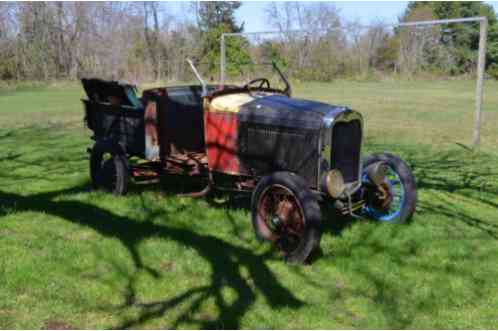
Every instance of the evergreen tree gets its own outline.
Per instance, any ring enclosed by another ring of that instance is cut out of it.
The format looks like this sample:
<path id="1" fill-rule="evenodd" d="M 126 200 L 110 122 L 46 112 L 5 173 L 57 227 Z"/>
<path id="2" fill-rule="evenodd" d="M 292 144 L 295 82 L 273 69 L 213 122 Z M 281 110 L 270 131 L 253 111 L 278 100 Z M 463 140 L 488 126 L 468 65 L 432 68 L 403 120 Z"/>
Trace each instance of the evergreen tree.
<path id="1" fill-rule="evenodd" d="M 244 23 L 237 25 L 234 15 L 235 11 L 241 6 L 241 2 L 217 1 L 211 2 L 200 2 L 198 5 L 198 25 L 201 32 L 203 43 L 203 61 L 208 62 L 208 70 L 212 73 L 219 72 L 220 56 L 220 40 L 223 33 L 243 32 L 244 27 Z M 226 38 L 225 43 L 226 53 L 227 73 L 230 75 L 240 74 L 242 69 L 241 66 L 250 62 L 250 57 L 247 51 L 247 40 L 243 38 Z"/>

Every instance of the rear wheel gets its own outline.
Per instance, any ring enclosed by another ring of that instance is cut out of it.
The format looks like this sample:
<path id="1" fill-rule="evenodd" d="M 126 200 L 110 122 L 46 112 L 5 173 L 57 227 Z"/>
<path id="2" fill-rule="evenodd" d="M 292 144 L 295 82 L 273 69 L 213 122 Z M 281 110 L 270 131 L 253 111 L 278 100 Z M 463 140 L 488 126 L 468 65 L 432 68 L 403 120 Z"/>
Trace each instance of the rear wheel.
<path id="1" fill-rule="evenodd" d="M 92 150 L 90 158 L 90 173 L 93 189 L 102 189 L 117 195 L 123 195 L 127 193 L 129 179 L 128 166 L 128 161 L 126 155 L 118 150 L 116 147 L 103 147 L 96 144 Z"/>
<path id="2" fill-rule="evenodd" d="M 260 180 L 253 193 L 251 202 L 252 216 L 252 222 L 258 239 L 270 242 L 283 253 L 286 260 L 292 263 L 303 263 L 315 248 L 319 246 L 321 231 L 321 213 L 319 204 L 303 179 L 295 174 L 287 172 L 277 172 Z"/>

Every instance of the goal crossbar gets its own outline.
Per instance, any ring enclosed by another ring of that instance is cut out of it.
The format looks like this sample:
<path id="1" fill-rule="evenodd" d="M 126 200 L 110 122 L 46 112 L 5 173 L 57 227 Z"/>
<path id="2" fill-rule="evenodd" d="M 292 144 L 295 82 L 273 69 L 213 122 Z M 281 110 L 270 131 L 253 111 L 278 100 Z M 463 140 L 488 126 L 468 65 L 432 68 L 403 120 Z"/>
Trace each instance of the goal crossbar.
<path id="1" fill-rule="evenodd" d="M 480 143 L 480 133 L 482 113 L 483 93 L 486 47 L 488 23 L 487 17 L 469 17 L 467 18 L 458 18 L 435 20 L 404 22 L 386 25 L 386 26 L 397 27 L 423 26 L 432 25 L 439 25 L 455 23 L 459 23 L 480 22 L 480 27 L 477 68 L 477 75 L 475 99 L 475 107 L 474 126 L 472 142 L 473 147 L 478 147 Z M 223 86 L 225 80 L 226 53 L 225 40 L 226 37 L 234 36 L 255 35 L 268 34 L 291 33 L 310 32 L 307 30 L 288 30 L 284 31 L 270 31 L 250 32 L 228 33 L 222 33 L 220 40 L 220 82 Z M 324 31 L 331 31 L 330 30 L 322 30 Z"/>

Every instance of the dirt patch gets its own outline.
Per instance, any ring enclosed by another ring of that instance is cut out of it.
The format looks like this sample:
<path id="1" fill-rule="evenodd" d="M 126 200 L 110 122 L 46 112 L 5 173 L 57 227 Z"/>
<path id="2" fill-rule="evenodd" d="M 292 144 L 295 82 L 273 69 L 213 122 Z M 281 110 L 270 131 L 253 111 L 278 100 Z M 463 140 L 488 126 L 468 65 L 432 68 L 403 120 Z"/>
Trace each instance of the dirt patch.
<path id="1" fill-rule="evenodd" d="M 0 232 L 0 236 L 9 236 L 15 234 L 15 232 L 9 229 L 1 229 Z"/>
<path id="2" fill-rule="evenodd" d="M 78 329 L 64 322 L 53 320 L 49 321 L 47 321 L 42 328 L 42 330 L 69 330 Z"/>
<path id="3" fill-rule="evenodd" d="M 170 271 L 174 271 L 176 268 L 176 266 L 175 262 L 171 261 L 163 261 L 160 266 L 162 270 Z"/>

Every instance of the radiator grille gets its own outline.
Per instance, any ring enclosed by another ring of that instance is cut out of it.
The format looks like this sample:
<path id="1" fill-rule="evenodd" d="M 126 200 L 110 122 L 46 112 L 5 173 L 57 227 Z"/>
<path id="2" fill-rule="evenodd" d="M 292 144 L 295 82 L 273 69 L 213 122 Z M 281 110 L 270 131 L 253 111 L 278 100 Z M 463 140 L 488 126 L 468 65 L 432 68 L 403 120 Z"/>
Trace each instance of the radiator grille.
<path id="1" fill-rule="evenodd" d="M 281 170 L 296 172 L 308 180 L 310 184 L 314 184 L 317 180 L 318 144 L 318 133 L 312 130 L 292 129 L 279 127 L 259 125 L 242 125 L 239 138 L 239 146 L 242 156 L 242 160 L 245 166 L 253 171 L 257 174 L 264 174 L 270 172 Z"/>
<path id="2" fill-rule="evenodd" d="M 360 121 L 355 120 L 350 122 L 340 122 L 334 125 L 332 136 L 331 161 L 331 167 L 340 170 L 346 183 L 354 182 L 358 180 L 359 170 L 360 153 L 362 138 L 362 133 Z"/>

